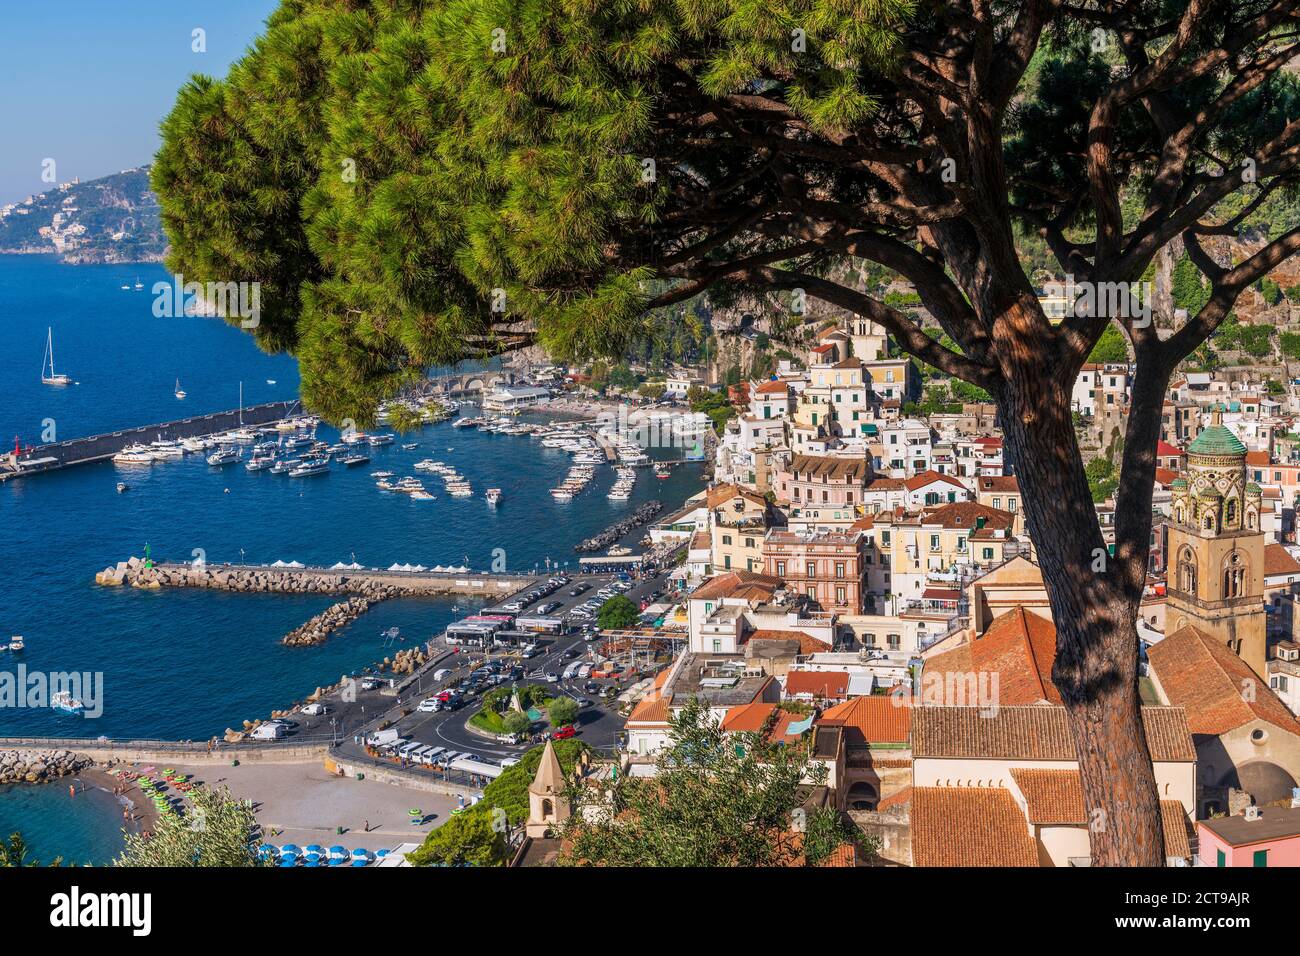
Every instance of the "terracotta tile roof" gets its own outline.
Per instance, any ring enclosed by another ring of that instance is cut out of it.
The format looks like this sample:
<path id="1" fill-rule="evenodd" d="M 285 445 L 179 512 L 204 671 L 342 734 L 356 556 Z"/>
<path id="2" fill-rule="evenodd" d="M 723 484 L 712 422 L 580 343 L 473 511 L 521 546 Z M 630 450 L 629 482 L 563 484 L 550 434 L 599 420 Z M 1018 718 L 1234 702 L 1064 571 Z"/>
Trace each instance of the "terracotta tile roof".
<path id="1" fill-rule="evenodd" d="M 776 704 L 759 701 L 732 707 L 727 710 L 721 723 L 721 730 L 732 733 L 755 732 L 762 730 L 776 708 Z"/>
<path id="2" fill-rule="evenodd" d="M 1083 826 L 1088 823 L 1080 776 L 1077 770 L 1061 770 L 1034 768 L 1012 768 L 1011 773 L 1025 799 L 1029 822 L 1035 825 L 1062 825 Z M 1160 805 L 1166 857 L 1173 856 L 1190 858 L 1190 827 L 1184 806 L 1178 800 L 1161 800 Z"/>
<path id="3" fill-rule="evenodd" d="M 963 490 L 967 490 L 965 485 L 952 476 L 946 475 L 933 470 L 926 470 L 906 479 L 904 483 L 907 490 L 915 490 L 926 485 L 936 482 L 940 482 L 954 486 Z"/>
<path id="4" fill-rule="evenodd" d="M 869 481 L 865 487 L 864 491 L 881 491 L 904 490 L 906 485 L 903 479 L 892 478 L 888 477 L 878 477 Z"/>
<path id="5" fill-rule="evenodd" d="M 776 380 L 769 380 L 757 386 L 755 390 L 758 394 L 784 394 L 788 392 L 789 388 L 787 382 Z"/>
<path id="6" fill-rule="evenodd" d="M 1268 451 L 1248 451 L 1245 457 L 1245 463 L 1249 466 L 1268 466 L 1270 463 L 1270 457 Z"/>
<path id="7" fill-rule="evenodd" d="M 1184 710 L 1192 733 L 1217 736 L 1256 720 L 1262 720 L 1290 733 L 1300 735 L 1300 724 L 1269 687 L 1265 679 L 1255 674 L 1245 662 L 1219 642 L 1190 624 L 1148 648 L 1148 659 L 1162 688 L 1172 704 Z M 1247 686 L 1254 687 L 1253 700 L 1247 701 L 1241 689 Z"/>
<path id="8" fill-rule="evenodd" d="M 1166 857 L 1174 856 L 1189 860 L 1192 855 L 1190 846 L 1191 832 L 1191 825 L 1182 803 L 1176 800 L 1161 800 L 1160 804 Z"/>
<path id="9" fill-rule="evenodd" d="M 877 811 L 884 811 L 896 806 L 904 805 L 911 802 L 913 791 L 911 784 L 905 786 L 895 793 L 880 799 L 877 804 Z"/>
<path id="10" fill-rule="evenodd" d="M 832 366 L 837 369 L 842 369 L 861 368 L 863 365 L 862 360 L 856 357 L 850 356 Z"/>
<path id="11" fill-rule="evenodd" d="M 961 528 L 976 528 L 978 518 L 985 518 L 984 526 L 986 530 L 1004 530 L 1012 527 L 1015 514 L 986 506 L 973 501 L 968 501 L 949 504 L 924 513 L 921 520 L 924 525 L 937 525 L 946 529 Z"/>
<path id="12" fill-rule="evenodd" d="M 669 716 L 669 701 L 657 694 L 650 694 L 642 699 L 627 718 L 627 724 L 654 724 L 667 725 Z"/>
<path id="13" fill-rule="evenodd" d="M 1179 473 L 1175 471 L 1160 467 L 1155 468 L 1155 480 L 1157 484 L 1168 487 L 1179 477 Z"/>
<path id="14" fill-rule="evenodd" d="M 1035 824 L 1083 824 L 1087 822 L 1080 777 L 1078 770 L 1067 770 L 1032 768 L 1011 768 L 1011 774 L 1026 800 L 1029 823 Z"/>
<path id="15" fill-rule="evenodd" d="M 836 346 L 832 343 L 827 343 L 815 347 L 810 350 L 814 353 L 823 354 L 834 349 Z"/>
<path id="16" fill-rule="evenodd" d="M 1181 456 L 1183 453 L 1181 449 L 1163 440 L 1158 440 L 1156 453 L 1158 457 L 1162 457 Z"/>
<path id="17" fill-rule="evenodd" d="M 973 757 L 977 758 L 1076 761 L 1077 753 L 1063 706 L 1039 704 L 1016 706 L 1001 706 L 994 712 L 975 706 L 924 706 L 913 708 L 911 743 L 914 758 L 929 757 L 944 758 Z M 1180 707 L 1142 707 L 1142 713 L 1148 746 L 1154 761 L 1194 761 L 1196 757 L 1184 712 Z"/>
<path id="18" fill-rule="evenodd" d="M 1035 867 L 1039 865 L 1037 847 L 1029 832 L 1025 817 L 1009 791 L 1004 788 L 917 787 L 912 792 L 910 815 L 914 866 L 922 867 Z"/>
<path id="19" fill-rule="evenodd" d="M 854 745 L 881 743 L 899 744 L 907 743 L 910 733 L 912 709 L 906 697 L 897 698 L 891 695 L 872 695 L 856 697 L 825 710 L 817 721 L 818 725 L 842 727 L 845 731 L 847 743 Z"/>
<path id="20" fill-rule="evenodd" d="M 801 631 L 782 629 L 766 629 L 760 628 L 750 633 L 744 641 L 765 640 L 799 641 L 800 654 L 824 653 L 831 650 L 831 645 Z"/>
<path id="21" fill-rule="evenodd" d="M 711 578 L 690 594 L 690 599 L 720 599 L 730 597 L 736 597 L 754 599 L 769 599 L 781 585 L 781 580 L 775 577 L 742 570 L 737 570 Z"/>
<path id="22" fill-rule="evenodd" d="M 713 509 L 735 498 L 740 497 L 756 504 L 766 505 L 766 499 L 755 491 L 730 483 L 726 483 L 710 487 L 706 493 L 706 504 L 709 509 Z"/>
<path id="23" fill-rule="evenodd" d="M 818 698 L 840 699 L 847 695 L 849 676 L 848 672 L 820 671 L 792 671 L 787 672 L 785 689 L 786 695 L 808 694 Z"/>
<path id="24" fill-rule="evenodd" d="M 690 545 L 690 549 L 709 549 L 711 546 L 710 534 L 706 531 L 697 531 L 692 537 Z"/>
<path id="25" fill-rule="evenodd" d="M 994 436 L 984 436 L 975 440 L 975 444 L 977 444 L 991 447 L 996 446 L 1000 446 L 1003 444 L 1002 439 Z"/>
<path id="26" fill-rule="evenodd" d="M 1268 576 L 1300 573 L 1300 564 L 1282 544 L 1270 543 L 1265 546 L 1265 561 L 1264 574 Z"/>
<path id="27" fill-rule="evenodd" d="M 982 476 L 978 479 L 978 489 L 982 492 L 1005 493 L 1019 493 L 1018 478 L 1015 476 Z"/>
<path id="28" fill-rule="evenodd" d="M 869 467 L 865 458 L 794 455 L 787 469 L 788 473 L 801 476 L 801 480 L 820 480 L 824 478 L 831 481 L 847 480 L 852 481 L 863 481 L 869 474 Z"/>
<path id="29" fill-rule="evenodd" d="M 1001 705 L 1023 705 L 1043 702 L 1061 704 L 1061 696 L 1050 678 L 1056 650 L 1056 632 L 1053 623 L 1018 606 L 1011 611 L 997 617 L 983 635 L 973 641 L 929 658 L 924 662 L 923 683 L 933 674 L 944 675 L 997 674 L 997 698 Z"/>

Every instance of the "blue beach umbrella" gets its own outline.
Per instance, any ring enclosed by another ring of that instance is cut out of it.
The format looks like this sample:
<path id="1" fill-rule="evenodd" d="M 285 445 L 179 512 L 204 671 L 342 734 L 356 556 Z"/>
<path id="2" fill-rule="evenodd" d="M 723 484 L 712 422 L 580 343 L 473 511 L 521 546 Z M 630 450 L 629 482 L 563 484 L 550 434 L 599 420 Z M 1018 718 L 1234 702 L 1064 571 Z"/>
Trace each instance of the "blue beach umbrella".
<path id="1" fill-rule="evenodd" d="M 317 867 L 321 865 L 321 858 L 320 854 L 310 853 L 305 855 L 304 860 L 304 865 L 308 867 Z"/>
<path id="2" fill-rule="evenodd" d="M 369 860 L 373 855 L 367 850 L 363 848 L 356 848 L 351 851 L 351 855 L 354 860 L 359 859 Z"/>
<path id="3" fill-rule="evenodd" d="M 355 867 L 363 867 L 368 865 L 369 861 L 364 858 L 355 858 L 351 860 L 350 866 Z"/>
<path id="4" fill-rule="evenodd" d="M 282 854 L 291 854 L 296 855 L 301 852 L 300 848 L 296 845 L 290 844 L 287 844 L 280 846 L 279 851 Z"/>
<path id="5" fill-rule="evenodd" d="M 278 866 L 283 867 L 293 867 L 297 865 L 298 859 L 294 854 L 286 854 L 281 856 Z"/>
<path id="6" fill-rule="evenodd" d="M 307 854 L 325 855 L 325 851 L 322 846 L 313 844 L 306 846 L 304 852 Z"/>

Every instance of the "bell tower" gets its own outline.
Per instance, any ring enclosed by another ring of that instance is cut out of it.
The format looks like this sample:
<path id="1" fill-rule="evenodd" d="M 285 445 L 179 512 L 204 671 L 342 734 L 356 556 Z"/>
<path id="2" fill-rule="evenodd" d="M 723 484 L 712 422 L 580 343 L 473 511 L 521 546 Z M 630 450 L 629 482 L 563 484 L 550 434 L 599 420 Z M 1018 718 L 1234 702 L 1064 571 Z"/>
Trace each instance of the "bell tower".
<path id="1" fill-rule="evenodd" d="M 855 315 L 851 320 L 850 331 L 851 337 L 852 355 L 864 362 L 871 362 L 886 358 L 888 350 L 888 335 L 884 328 L 871 320 Z"/>
<path id="2" fill-rule="evenodd" d="M 1221 408 L 1211 411 L 1211 423 L 1188 447 L 1188 477 L 1173 482 L 1172 517 L 1168 530 L 1168 575 L 1166 633 L 1171 634 L 1189 624 L 1222 642 L 1262 677 L 1266 674 L 1267 632 L 1264 593 L 1264 538 L 1260 526 L 1262 495 L 1260 487 L 1246 479 L 1245 462 L 1246 448 L 1222 422 Z"/>

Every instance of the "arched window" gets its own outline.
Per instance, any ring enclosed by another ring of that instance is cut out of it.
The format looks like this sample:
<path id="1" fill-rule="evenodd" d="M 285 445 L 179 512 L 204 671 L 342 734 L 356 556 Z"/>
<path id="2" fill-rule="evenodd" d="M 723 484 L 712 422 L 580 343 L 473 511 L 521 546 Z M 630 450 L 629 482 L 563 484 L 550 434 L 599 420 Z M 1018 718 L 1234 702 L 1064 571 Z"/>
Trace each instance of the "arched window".
<path id="1" fill-rule="evenodd" d="M 1213 512 L 1207 510 L 1203 523 L 1203 529 L 1209 531 L 1215 530 L 1214 516 Z"/>
<path id="2" fill-rule="evenodd" d="M 554 806 L 552 801 L 548 798 L 544 798 L 541 803 L 542 820 L 546 820 L 554 816 Z"/>
<path id="3" fill-rule="evenodd" d="M 1253 510 L 1247 512 L 1247 526 L 1249 530 L 1254 530 L 1256 526 L 1256 515 Z"/>
<path id="4" fill-rule="evenodd" d="M 1236 522 L 1237 518 L 1237 508 L 1235 500 L 1229 499 L 1226 505 L 1225 520 L 1225 524 L 1229 527 L 1233 526 Z"/>
<path id="5" fill-rule="evenodd" d="M 1175 509 L 1175 520 L 1177 524 L 1184 524 L 1184 509 L 1180 506 Z"/>
<path id="6" fill-rule="evenodd" d="M 1235 598 L 1243 595 L 1245 587 L 1246 564 L 1240 552 L 1234 550 L 1225 560 L 1223 567 L 1223 598 Z"/>
<path id="7" fill-rule="evenodd" d="M 1179 591 L 1192 595 L 1196 594 L 1197 588 L 1195 556 L 1190 547 L 1184 547 L 1178 555 L 1177 574 L 1177 587 Z"/>

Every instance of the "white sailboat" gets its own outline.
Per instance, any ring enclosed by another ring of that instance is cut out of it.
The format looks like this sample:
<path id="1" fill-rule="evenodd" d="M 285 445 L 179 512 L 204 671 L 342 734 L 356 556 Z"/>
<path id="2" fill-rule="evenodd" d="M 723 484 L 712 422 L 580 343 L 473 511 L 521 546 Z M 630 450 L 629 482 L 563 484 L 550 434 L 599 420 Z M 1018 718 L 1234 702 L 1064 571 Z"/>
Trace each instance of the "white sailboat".
<path id="1" fill-rule="evenodd" d="M 47 346 L 42 368 L 41 380 L 44 384 L 59 386 L 71 384 L 72 380 L 67 374 L 55 373 L 52 340 L 52 328 L 47 328 Z"/>
<path id="2" fill-rule="evenodd" d="M 187 394 L 180 386 L 178 378 L 175 385 L 175 397 L 179 400 L 183 400 Z"/>

